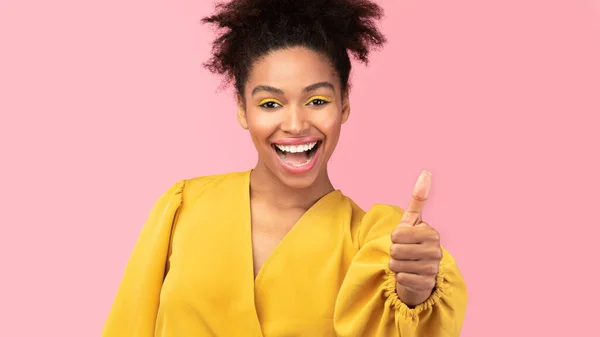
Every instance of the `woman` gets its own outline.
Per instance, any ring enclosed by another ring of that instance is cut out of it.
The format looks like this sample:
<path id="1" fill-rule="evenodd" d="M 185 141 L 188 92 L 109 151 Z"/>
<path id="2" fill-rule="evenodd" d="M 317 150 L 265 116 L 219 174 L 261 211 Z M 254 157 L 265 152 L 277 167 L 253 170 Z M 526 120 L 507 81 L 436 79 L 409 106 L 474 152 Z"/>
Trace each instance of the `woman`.
<path id="1" fill-rule="evenodd" d="M 421 219 L 420 213 L 428 194 L 430 176 L 425 171 L 418 179 L 411 204 L 405 211 L 393 206 L 377 205 L 365 212 L 339 190 L 333 187 L 327 172 L 327 164 L 337 144 L 342 124 L 350 117 L 349 89 L 350 53 L 366 63 L 371 48 L 384 45 L 385 39 L 374 23 L 382 16 L 382 8 L 366 0 L 236 0 L 217 6 L 217 13 L 203 20 L 225 30 L 214 42 L 213 57 L 206 66 L 234 84 L 238 97 L 238 122 L 250 134 L 258 153 L 257 167 L 247 171 L 181 180 L 162 196 L 155 205 L 133 251 L 102 336 L 403 336 L 459 336 L 466 308 L 466 286 L 451 255 L 440 246 L 438 233 Z"/>

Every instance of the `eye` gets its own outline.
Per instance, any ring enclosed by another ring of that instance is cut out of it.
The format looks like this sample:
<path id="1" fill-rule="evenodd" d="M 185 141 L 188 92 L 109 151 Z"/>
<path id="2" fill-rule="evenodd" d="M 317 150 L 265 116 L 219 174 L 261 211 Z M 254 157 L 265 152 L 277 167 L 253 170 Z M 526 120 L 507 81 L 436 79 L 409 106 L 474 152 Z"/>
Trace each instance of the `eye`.
<path id="1" fill-rule="evenodd" d="M 315 99 L 311 101 L 307 104 L 310 105 L 314 105 L 318 106 L 327 104 L 328 102 L 324 100 L 320 99 Z"/>
<path id="2" fill-rule="evenodd" d="M 279 102 L 272 100 L 263 100 L 265 101 L 261 101 L 258 106 L 261 108 L 266 109 L 273 109 L 278 108 L 282 106 Z"/>
<path id="3" fill-rule="evenodd" d="M 330 103 L 330 100 L 327 99 L 323 97 L 313 97 L 307 104 L 307 105 L 320 106 Z"/>

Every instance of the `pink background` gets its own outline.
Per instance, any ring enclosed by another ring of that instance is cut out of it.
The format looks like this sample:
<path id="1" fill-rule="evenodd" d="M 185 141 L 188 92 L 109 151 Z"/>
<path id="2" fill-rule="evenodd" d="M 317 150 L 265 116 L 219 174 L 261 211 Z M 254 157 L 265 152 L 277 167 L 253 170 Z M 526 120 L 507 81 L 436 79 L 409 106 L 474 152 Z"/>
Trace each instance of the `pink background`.
<path id="1" fill-rule="evenodd" d="M 600 1 L 566 0 L 561 1 L 391 0 L 383 2 L 388 15 L 382 26 L 390 41 L 385 50 L 373 55 L 370 67 L 357 66 L 353 77 L 352 114 L 330 168 L 335 185 L 365 208 L 376 202 L 406 205 L 420 169 L 433 171 L 433 190 L 424 218 L 441 231 L 444 245 L 455 255 L 467 281 L 471 297 L 462 336 L 589 336 L 598 332 L 598 220 L 600 156 Z M 47 1 L 3 0 L 0 4 L 0 147 L 1 151 L 0 200 L 0 324 L 3 336 L 98 336 L 134 242 L 155 199 L 176 180 L 200 175 L 249 169 L 256 157 L 248 135 L 237 125 L 231 92 L 218 92 L 219 79 L 208 74 L 200 65 L 209 56 L 210 30 L 198 21 L 212 9 L 209 1 L 169 0 Z"/>

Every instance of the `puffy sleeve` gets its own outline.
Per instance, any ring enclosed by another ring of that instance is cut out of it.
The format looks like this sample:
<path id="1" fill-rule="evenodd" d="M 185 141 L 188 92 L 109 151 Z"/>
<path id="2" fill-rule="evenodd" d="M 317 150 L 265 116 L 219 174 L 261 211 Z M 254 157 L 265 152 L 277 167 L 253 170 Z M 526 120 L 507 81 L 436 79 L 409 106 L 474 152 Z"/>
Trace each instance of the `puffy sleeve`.
<path id="1" fill-rule="evenodd" d="M 380 337 L 459 337 L 466 310 L 467 300 L 467 291 L 465 282 L 453 257 L 442 246 L 443 254 L 437 278 L 437 285 L 431 296 L 423 303 L 411 309 L 400 300 L 396 293 L 396 283 L 394 275 L 389 269 L 391 233 L 400 221 L 403 211 L 399 208 L 386 205 L 376 205 L 363 217 L 356 239 L 359 249 L 352 261 L 339 292 L 334 314 L 334 326 L 338 337 L 365 337 L 369 336 Z"/>
<path id="2" fill-rule="evenodd" d="M 180 181 L 172 186 L 157 199 L 143 227 L 127 263 L 120 285 L 102 332 L 102 337 L 147 337 L 154 337 L 154 330 L 158 307 L 160 294 L 167 264 L 171 234 L 177 215 L 182 203 L 182 193 L 186 181 Z"/>

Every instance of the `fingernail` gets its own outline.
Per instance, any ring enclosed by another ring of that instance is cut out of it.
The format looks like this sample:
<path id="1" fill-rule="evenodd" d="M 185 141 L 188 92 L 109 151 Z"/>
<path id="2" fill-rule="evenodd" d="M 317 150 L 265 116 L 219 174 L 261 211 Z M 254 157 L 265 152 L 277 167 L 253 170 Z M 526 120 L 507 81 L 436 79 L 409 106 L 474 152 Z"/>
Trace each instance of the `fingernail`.
<path id="1" fill-rule="evenodd" d="M 431 182 L 431 175 L 429 174 L 424 174 L 426 175 L 421 174 L 417 180 L 416 185 L 416 187 L 420 187 L 419 191 L 415 191 L 419 197 L 423 198 L 426 200 L 428 198 L 429 194 L 429 186 Z M 429 171 L 425 171 L 423 172 L 427 172 Z"/>

